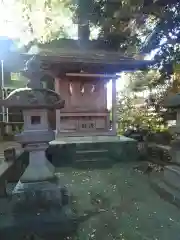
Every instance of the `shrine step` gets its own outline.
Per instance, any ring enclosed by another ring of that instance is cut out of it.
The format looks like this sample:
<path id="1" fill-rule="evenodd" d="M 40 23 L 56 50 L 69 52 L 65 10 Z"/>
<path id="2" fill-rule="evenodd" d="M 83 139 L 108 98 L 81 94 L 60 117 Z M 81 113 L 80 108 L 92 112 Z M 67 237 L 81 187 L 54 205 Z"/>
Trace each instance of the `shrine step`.
<path id="1" fill-rule="evenodd" d="M 76 161 L 83 159 L 90 159 L 107 157 L 108 153 L 108 150 L 102 149 L 98 149 L 100 150 L 76 150 Z"/>
<path id="2" fill-rule="evenodd" d="M 98 158 L 94 158 L 90 159 L 86 158 L 78 159 L 73 163 L 73 167 L 80 168 L 84 168 L 88 169 L 95 168 L 107 168 L 112 167 L 113 164 L 111 160 L 110 162 L 110 159 L 103 157 L 105 158 L 100 158 L 100 157 Z"/>
<path id="3" fill-rule="evenodd" d="M 96 150 L 98 149 L 94 149 L 90 150 L 76 150 L 76 159 L 73 165 L 74 166 L 80 168 L 101 168 L 110 167 L 112 164 L 112 159 L 111 161 L 108 157 L 108 150 L 102 149 Z"/>
<path id="4" fill-rule="evenodd" d="M 82 137 L 80 138 L 70 137 L 58 139 L 50 143 L 50 147 L 47 150 L 46 154 L 49 161 L 53 163 L 56 167 L 60 167 L 69 166 L 78 160 L 87 159 L 89 160 L 103 158 L 108 158 L 114 165 L 114 162 L 126 161 L 137 161 L 139 158 L 139 152 L 137 147 L 137 143 L 135 140 L 122 136 L 118 137 L 114 136 L 98 136 L 94 137 L 90 136 L 88 137 Z"/>
<path id="5" fill-rule="evenodd" d="M 103 142 L 97 142 L 95 143 L 91 142 L 89 143 L 76 143 L 76 151 L 80 151 L 87 150 L 91 151 L 92 150 L 101 150 L 108 149 L 109 146 L 111 146 L 111 143 Z"/>

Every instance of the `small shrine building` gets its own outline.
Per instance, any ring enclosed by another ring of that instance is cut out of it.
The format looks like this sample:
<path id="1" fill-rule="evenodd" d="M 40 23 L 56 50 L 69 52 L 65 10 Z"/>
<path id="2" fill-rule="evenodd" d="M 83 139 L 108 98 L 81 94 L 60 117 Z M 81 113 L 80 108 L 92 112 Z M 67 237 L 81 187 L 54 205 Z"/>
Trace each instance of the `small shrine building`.
<path id="1" fill-rule="evenodd" d="M 104 135 L 116 135 L 116 79 L 119 77 L 115 74 L 124 71 L 131 71 L 146 68 L 150 62 L 136 59 L 131 56 L 123 56 L 121 52 L 103 50 L 105 43 L 104 41 L 100 44 L 99 40 L 97 48 L 97 41 L 89 41 L 88 47 L 85 49 L 79 48 L 79 42 L 75 40 L 58 40 L 57 46 L 49 44 L 38 46 L 38 54 L 35 56 L 40 59 L 42 63 L 42 68 L 45 73 L 53 77 L 55 91 L 60 94 L 65 101 L 65 107 L 60 110 L 56 110 L 56 129 L 57 135 L 65 136 Z M 111 121 L 110 118 L 110 112 L 107 108 L 107 82 L 112 79 L 112 98 Z M 29 59 L 32 55 L 26 55 Z M 51 119 L 53 118 L 51 113 Z"/>

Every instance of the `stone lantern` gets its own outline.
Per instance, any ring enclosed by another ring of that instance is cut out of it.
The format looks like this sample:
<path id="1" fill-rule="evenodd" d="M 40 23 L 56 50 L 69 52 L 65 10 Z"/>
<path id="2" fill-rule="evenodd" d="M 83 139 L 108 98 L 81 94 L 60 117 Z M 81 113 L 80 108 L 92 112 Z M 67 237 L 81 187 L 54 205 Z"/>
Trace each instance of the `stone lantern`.
<path id="1" fill-rule="evenodd" d="M 16 141 L 23 145 L 25 150 L 29 152 L 29 165 L 24 173 L 21 178 L 21 182 L 32 182 L 48 180 L 54 177 L 53 165 L 46 159 L 45 152 L 48 146 L 49 141 L 55 140 L 54 131 L 49 128 L 48 123 L 48 110 L 61 108 L 64 106 L 64 102 L 57 93 L 47 89 L 35 89 L 27 87 L 28 88 L 21 88 L 14 91 L 3 102 L 4 106 L 10 108 L 22 110 L 24 119 L 24 128 L 23 132 L 15 137 Z"/>
<path id="2" fill-rule="evenodd" d="M 21 182 L 32 182 L 43 181 L 51 179 L 54 177 L 54 168 L 52 164 L 46 159 L 45 152 L 48 146 L 49 142 L 55 139 L 54 131 L 50 129 L 48 121 L 48 111 L 52 109 L 60 109 L 64 107 L 65 102 L 61 99 L 60 95 L 53 91 L 48 89 L 43 88 L 43 86 L 40 80 L 43 74 L 40 69 L 40 63 L 33 58 L 27 63 L 26 68 L 23 72 L 24 75 L 29 78 L 29 82 L 26 88 L 17 89 L 10 94 L 6 99 L 1 101 L 1 105 L 6 106 L 4 107 L 20 110 L 22 110 L 24 121 L 24 129 L 22 133 L 16 136 L 16 141 L 23 145 L 25 150 L 29 152 L 29 164 L 27 168 L 21 178 Z"/>
<path id="3" fill-rule="evenodd" d="M 29 164 L 15 187 L 10 194 L 11 196 L 8 206 L 13 212 L 13 221 L 11 215 L 7 222 L 7 234 L 11 228 L 13 239 L 21 239 L 18 234 L 23 234 L 25 228 L 25 235 L 34 232 L 44 232 L 52 230 L 54 228 L 54 224 L 57 226 L 56 231 L 62 231 L 65 229 L 66 219 L 69 215 L 65 214 L 64 211 L 69 211 L 68 204 L 69 197 L 67 191 L 56 179 L 54 173 L 54 167 L 46 158 L 45 151 L 47 148 L 50 141 L 54 140 L 55 136 L 54 131 L 49 128 L 48 123 L 48 109 L 60 109 L 64 107 L 65 102 L 61 99 L 60 95 L 53 91 L 48 89 L 43 89 L 40 79 L 40 68 L 37 68 L 38 64 L 32 66 L 31 63 L 29 68 L 27 68 L 26 75 L 30 80 L 27 87 L 15 90 L 5 99 L 0 101 L 0 105 L 10 108 L 22 110 L 24 121 L 24 128 L 21 134 L 16 135 L 16 139 L 24 148 L 29 154 Z M 48 221 L 48 228 L 45 227 Z M 63 227 L 59 230 L 59 225 Z M 15 236 L 16 232 L 18 236 Z"/>
<path id="4" fill-rule="evenodd" d="M 172 194 L 173 201 L 180 200 L 179 194 L 180 188 L 180 139 L 180 93 L 177 94 L 172 96 L 168 98 L 165 102 L 164 106 L 167 108 L 175 110 L 177 115 L 176 118 L 176 125 L 172 126 L 169 130 L 174 134 L 175 138 L 171 142 L 171 153 L 173 165 L 166 166 L 164 169 L 164 183 L 163 187 L 167 193 L 168 192 L 171 196 Z"/>
<path id="5" fill-rule="evenodd" d="M 177 94 L 169 97 L 165 100 L 164 108 L 165 107 L 166 108 L 175 110 L 177 114 L 176 121 L 176 125 L 171 127 L 169 130 L 174 134 L 175 138 L 171 142 L 171 150 L 170 148 L 172 160 L 171 165 L 164 166 L 164 170 L 162 175 L 160 174 L 157 178 L 153 176 L 152 180 L 151 178 L 151 183 L 153 188 L 157 193 L 168 201 L 177 206 L 179 206 L 180 202 L 180 149 L 180 93 Z"/>
<path id="6" fill-rule="evenodd" d="M 171 145 L 172 161 L 176 163 L 180 163 L 180 93 L 177 94 L 172 96 L 167 99 L 164 105 L 166 108 L 175 110 L 176 112 L 176 125 L 174 125 L 168 130 L 170 130 L 173 135 L 174 133 L 175 139 L 171 141 Z"/>

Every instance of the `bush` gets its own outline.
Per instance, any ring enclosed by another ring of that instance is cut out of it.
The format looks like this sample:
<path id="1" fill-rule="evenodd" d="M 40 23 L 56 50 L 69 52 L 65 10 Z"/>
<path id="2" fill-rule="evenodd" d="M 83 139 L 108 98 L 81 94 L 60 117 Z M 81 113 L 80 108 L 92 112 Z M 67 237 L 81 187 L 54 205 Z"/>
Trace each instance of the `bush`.
<path id="1" fill-rule="evenodd" d="M 134 99 L 130 97 L 123 97 L 119 102 L 118 106 L 118 110 L 117 114 L 118 118 L 118 132 L 119 134 L 123 134 L 126 130 L 128 128 L 131 126 L 133 127 L 138 125 L 139 126 L 143 128 L 147 129 L 151 132 L 162 132 L 166 130 L 167 130 L 162 118 L 159 113 L 155 112 L 155 110 L 149 109 L 146 105 L 139 107 L 141 106 L 136 106 L 134 102 Z"/>

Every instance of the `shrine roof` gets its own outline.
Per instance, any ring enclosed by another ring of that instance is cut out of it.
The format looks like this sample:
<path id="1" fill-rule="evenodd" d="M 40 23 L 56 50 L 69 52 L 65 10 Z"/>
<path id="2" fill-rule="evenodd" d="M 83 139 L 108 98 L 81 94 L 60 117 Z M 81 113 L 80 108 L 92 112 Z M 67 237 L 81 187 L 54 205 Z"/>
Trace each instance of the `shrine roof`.
<path id="1" fill-rule="evenodd" d="M 147 69 L 150 65 L 154 64 L 154 61 L 143 60 L 143 56 L 128 55 L 123 53 L 109 45 L 104 41 L 89 41 L 87 45 L 82 47 L 79 41 L 75 40 L 67 39 L 60 39 L 62 40 L 57 40 L 50 43 L 33 45 L 28 52 L 24 50 L 20 52 L 12 52 L 8 57 L 9 61 L 6 61 L 6 68 L 12 71 L 18 71 L 23 69 L 26 61 L 34 56 L 42 62 L 42 68 L 45 70 L 49 70 L 54 73 L 58 74 L 65 73 L 77 73 L 82 71 L 87 73 L 112 74 L 117 73 L 123 71 L 129 71 L 142 70 Z"/>
<path id="2" fill-rule="evenodd" d="M 46 50 L 42 51 L 36 55 L 37 59 L 41 60 L 45 67 L 46 66 L 50 66 L 55 65 L 57 66 L 61 65 L 67 73 L 69 70 L 70 72 L 79 69 L 78 71 L 82 70 L 86 71 L 86 68 L 91 68 L 91 67 L 95 69 L 99 69 L 103 70 L 99 72 L 104 72 L 104 71 L 113 73 L 114 72 L 118 72 L 123 70 L 130 71 L 141 69 L 145 69 L 154 63 L 152 61 L 142 60 L 138 60 L 132 57 L 125 57 L 121 55 L 118 53 L 108 53 L 100 51 L 99 52 L 75 51 L 69 51 L 65 52 L 65 51 L 60 49 L 56 49 L 56 51 Z M 26 54 L 26 58 L 34 56 L 30 54 Z"/>
<path id="3" fill-rule="evenodd" d="M 100 68 L 104 71 L 106 68 L 108 72 L 117 72 L 123 70 L 130 70 L 143 69 L 147 67 L 154 62 L 150 61 L 144 60 L 142 56 L 125 55 L 121 52 L 115 49 L 107 47 L 107 43 L 104 41 L 89 41 L 85 48 L 80 46 L 79 41 L 73 40 L 64 40 L 62 39 L 54 42 L 57 44 L 48 43 L 50 44 L 41 44 L 34 46 L 32 46 L 28 53 L 25 53 L 26 57 L 36 55 L 43 63 L 48 64 L 57 64 L 67 68 L 67 72 L 71 68 L 70 63 L 75 68 L 81 67 L 80 65 L 91 67 L 95 66 Z"/>

